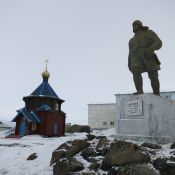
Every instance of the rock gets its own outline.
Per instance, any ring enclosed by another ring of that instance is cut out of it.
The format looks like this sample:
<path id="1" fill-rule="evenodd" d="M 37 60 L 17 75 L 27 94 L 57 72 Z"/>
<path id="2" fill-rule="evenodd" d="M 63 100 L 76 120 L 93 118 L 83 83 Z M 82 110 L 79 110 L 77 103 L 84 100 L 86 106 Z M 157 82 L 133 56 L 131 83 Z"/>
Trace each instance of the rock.
<path id="1" fill-rule="evenodd" d="M 68 150 L 70 146 L 71 144 L 72 146 L 72 141 L 67 141 L 69 142 L 66 142 L 60 145 L 56 150 L 61 150 L 59 149 Z"/>
<path id="2" fill-rule="evenodd" d="M 38 157 L 36 153 L 34 153 L 30 155 L 26 160 L 33 160 L 37 158 Z"/>
<path id="3" fill-rule="evenodd" d="M 158 158 L 153 162 L 153 166 L 157 169 L 160 169 L 165 167 L 166 165 L 166 163 L 168 159 L 166 158 Z"/>
<path id="4" fill-rule="evenodd" d="M 118 140 L 112 143 L 111 143 L 110 147 L 105 156 L 102 162 L 102 166 L 101 169 L 105 171 L 110 169 L 113 166 L 128 164 L 135 163 L 146 163 L 150 161 L 150 157 L 148 153 L 147 152 L 142 150 L 138 145 L 129 142 L 121 141 L 123 140 Z"/>
<path id="5" fill-rule="evenodd" d="M 132 164 L 134 165 L 125 166 L 121 166 L 115 171 L 117 172 L 116 175 L 159 175 L 159 173 L 154 169 L 149 166 L 151 165 L 145 164 L 135 164 L 137 165 Z"/>
<path id="6" fill-rule="evenodd" d="M 147 152 L 153 155 L 156 155 L 156 151 L 154 150 L 146 150 Z"/>
<path id="7" fill-rule="evenodd" d="M 136 165 L 132 167 L 132 169 L 135 174 L 136 175 L 159 175 L 159 173 L 153 168 L 147 164 L 136 164 Z"/>
<path id="8" fill-rule="evenodd" d="M 96 139 L 104 139 L 108 137 L 105 136 L 97 136 Z"/>
<path id="9" fill-rule="evenodd" d="M 85 148 L 88 147 L 89 147 L 90 143 L 89 144 L 87 140 L 84 140 L 78 139 L 73 141 L 69 141 L 65 143 L 64 143 L 57 148 L 57 149 L 53 151 L 50 163 L 50 165 L 53 165 L 55 163 L 61 158 L 71 157 L 75 155 Z"/>
<path id="10" fill-rule="evenodd" d="M 71 124 L 69 123 L 67 124 L 65 124 L 65 131 L 67 134 L 67 132 L 71 126 Z"/>
<path id="11" fill-rule="evenodd" d="M 92 163 L 89 167 L 90 171 L 91 170 L 97 171 L 100 166 L 100 163 L 95 162 L 97 163 Z"/>
<path id="12" fill-rule="evenodd" d="M 173 163 L 167 162 L 168 160 L 168 158 L 160 158 L 156 159 L 153 163 L 153 166 L 157 169 L 159 170 L 161 175 L 175 175 L 175 164 Z"/>
<path id="13" fill-rule="evenodd" d="M 90 126 L 86 125 L 73 125 L 67 129 L 67 132 L 70 133 L 79 132 L 77 133 L 85 132 L 90 133 Z"/>
<path id="14" fill-rule="evenodd" d="M 51 156 L 50 166 L 51 166 L 55 163 L 61 158 L 65 157 L 66 155 L 66 151 L 64 150 L 54 150 L 56 151 L 52 152 L 52 158 Z"/>
<path id="15" fill-rule="evenodd" d="M 72 144 L 67 151 L 67 156 L 70 157 L 71 157 L 78 153 L 85 148 L 90 146 L 90 143 L 86 140 L 76 139 L 78 140 L 74 140 L 72 143 Z"/>
<path id="16" fill-rule="evenodd" d="M 91 163 L 95 163 L 99 161 L 100 160 L 98 160 L 94 157 L 89 157 L 87 161 Z"/>
<path id="17" fill-rule="evenodd" d="M 116 175 L 133 175 L 132 169 L 130 167 L 126 166 L 122 167 L 124 166 L 120 166 L 116 171 L 117 171 Z"/>
<path id="18" fill-rule="evenodd" d="M 90 141 L 95 139 L 96 137 L 96 136 L 92 134 L 87 134 L 89 135 L 86 135 L 88 139 L 89 141 L 90 139 Z"/>
<path id="19" fill-rule="evenodd" d="M 175 150 L 174 150 L 169 153 L 175 155 Z"/>
<path id="20" fill-rule="evenodd" d="M 153 149 L 161 149 L 162 147 L 161 146 L 157 144 L 147 143 L 146 142 L 141 145 L 141 146 Z"/>
<path id="21" fill-rule="evenodd" d="M 170 157 L 170 161 L 171 161 L 175 162 L 175 157 L 173 156 Z"/>
<path id="22" fill-rule="evenodd" d="M 111 168 L 108 172 L 107 175 L 117 175 L 117 171 L 115 167 Z"/>
<path id="23" fill-rule="evenodd" d="M 110 141 L 106 139 L 108 138 L 101 138 L 98 143 L 96 147 L 96 151 L 100 154 L 98 155 L 104 156 L 105 155 L 107 151 L 109 146 L 110 146 L 109 142 Z"/>
<path id="24" fill-rule="evenodd" d="M 96 156 L 96 152 L 91 148 L 87 148 L 83 149 L 83 150 L 81 154 L 82 157 L 88 161 L 90 160 L 89 157 L 95 157 Z"/>
<path id="25" fill-rule="evenodd" d="M 75 159 L 76 158 L 68 158 L 70 159 L 61 160 L 57 161 L 57 162 L 53 167 L 53 175 L 65 175 L 69 173 L 70 172 L 77 172 L 83 170 L 84 168 L 83 164 Z"/>
<path id="26" fill-rule="evenodd" d="M 175 141 L 170 147 L 170 149 L 175 149 Z"/>

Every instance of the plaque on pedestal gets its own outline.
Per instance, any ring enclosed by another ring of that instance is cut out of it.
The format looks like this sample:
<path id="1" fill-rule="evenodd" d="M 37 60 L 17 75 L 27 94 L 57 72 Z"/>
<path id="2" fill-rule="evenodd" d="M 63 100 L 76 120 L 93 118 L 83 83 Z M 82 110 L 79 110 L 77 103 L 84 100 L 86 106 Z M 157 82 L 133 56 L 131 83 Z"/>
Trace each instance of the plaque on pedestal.
<path id="1" fill-rule="evenodd" d="M 142 100 L 141 99 L 137 99 L 137 100 L 128 101 L 127 100 L 125 109 L 126 111 L 126 116 L 139 116 L 143 115 L 142 102 Z"/>
<path id="2" fill-rule="evenodd" d="M 175 140 L 175 101 L 172 101 L 168 99 L 162 98 L 162 97 L 150 94 L 145 94 L 141 95 L 135 95 L 123 98 L 121 101 L 119 109 L 120 117 L 118 121 L 117 128 L 117 138 L 134 140 L 143 142 L 162 143 L 174 142 Z"/>

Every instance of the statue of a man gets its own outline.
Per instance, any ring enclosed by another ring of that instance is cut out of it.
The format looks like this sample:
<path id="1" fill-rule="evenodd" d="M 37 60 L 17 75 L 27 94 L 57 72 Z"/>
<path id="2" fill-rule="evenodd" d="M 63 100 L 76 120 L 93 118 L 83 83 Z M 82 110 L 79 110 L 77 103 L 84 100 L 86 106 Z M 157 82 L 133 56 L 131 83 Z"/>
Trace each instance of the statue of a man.
<path id="1" fill-rule="evenodd" d="M 153 52 L 156 50 L 160 49 L 162 45 L 162 43 L 156 33 L 151 30 L 147 29 L 150 27 L 143 26 L 142 22 L 138 20 L 137 20 L 133 22 L 133 27 L 134 37 L 130 39 L 129 43 L 129 47 L 128 66 L 130 71 L 132 72 L 134 82 L 137 92 L 133 94 L 143 94 L 143 88 L 142 73 L 147 72 L 150 79 L 152 88 L 155 95 L 160 95 L 160 88 L 158 76 L 158 70 L 160 70 L 160 60 L 159 62 L 157 55 Z"/>

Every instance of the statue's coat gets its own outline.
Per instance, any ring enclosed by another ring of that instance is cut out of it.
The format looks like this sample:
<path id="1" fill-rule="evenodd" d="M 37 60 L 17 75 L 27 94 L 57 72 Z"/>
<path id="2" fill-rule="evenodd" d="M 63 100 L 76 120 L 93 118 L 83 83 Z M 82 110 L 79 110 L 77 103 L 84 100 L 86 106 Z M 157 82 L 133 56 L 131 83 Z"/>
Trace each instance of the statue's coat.
<path id="1" fill-rule="evenodd" d="M 128 62 L 128 66 L 131 72 L 132 72 L 137 69 L 138 70 L 139 70 L 142 72 L 147 72 L 156 70 L 160 70 L 160 62 L 157 57 L 157 55 L 153 52 L 156 50 L 160 49 L 162 45 L 162 42 L 155 32 L 154 32 L 151 30 L 140 30 L 139 32 L 135 33 L 134 37 L 130 39 L 129 44 L 129 51 Z"/>

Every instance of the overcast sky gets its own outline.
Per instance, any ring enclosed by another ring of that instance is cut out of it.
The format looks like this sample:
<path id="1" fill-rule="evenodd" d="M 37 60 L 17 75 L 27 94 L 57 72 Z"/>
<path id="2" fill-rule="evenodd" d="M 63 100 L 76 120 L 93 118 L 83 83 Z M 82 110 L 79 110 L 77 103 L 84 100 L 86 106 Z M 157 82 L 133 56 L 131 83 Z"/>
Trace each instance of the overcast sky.
<path id="1" fill-rule="evenodd" d="M 139 0 L 42 0 L 0 0 L 0 73 L 1 77 L 0 88 L 0 120 L 6 120 L 10 121 L 16 114 L 16 110 L 24 106 L 23 97 L 31 94 L 38 86 L 42 81 L 41 73 L 45 68 L 44 60 L 49 59 L 48 70 L 51 75 L 48 81 L 59 97 L 66 101 L 61 107 L 67 114 L 67 122 L 76 123 L 87 124 L 88 118 L 88 109 L 87 104 L 92 103 L 102 103 L 115 102 L 115 93 L 135 92 L 132 76 L 127 67 L 128 51 L 128 41 L 133 36 L 132 27 L 132 22 L 136 19 L 141 20 L 144 25 L 148 26 L 157 33 L 163 42 L 163 46 L 160 50 L 156 52 L 162 64 L 159 72 L 161 91 L 175 90 L 175 82 L 174 78 L 175 72 L 175 1 L 171 0 L 149 0 L 145 1 Z M 152 91 L 147 74 L 144 74 L 144 90 L 148 92 Z"/>

